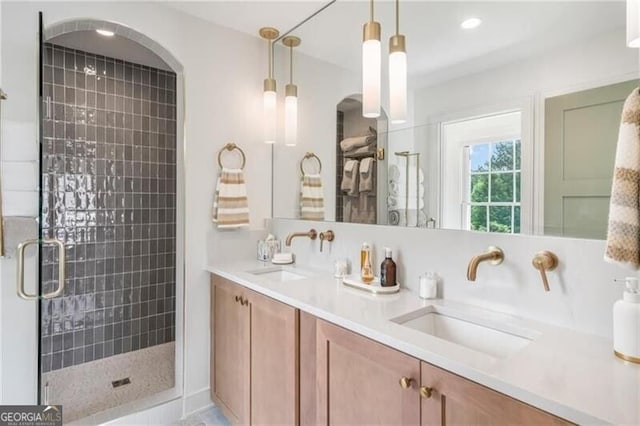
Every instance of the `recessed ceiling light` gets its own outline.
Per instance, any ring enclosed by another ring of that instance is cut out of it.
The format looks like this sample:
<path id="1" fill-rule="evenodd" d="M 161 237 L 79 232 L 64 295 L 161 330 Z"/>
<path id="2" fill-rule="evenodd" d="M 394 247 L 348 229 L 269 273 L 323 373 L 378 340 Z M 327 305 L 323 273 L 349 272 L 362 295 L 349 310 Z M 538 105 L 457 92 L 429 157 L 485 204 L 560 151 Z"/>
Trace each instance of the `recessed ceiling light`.
<path id="1" fill-rule="evenodd" d="M 481 19 L 477 18 L 471 18 L 464 20 L 461 24 L 461 28 L 466 29 L 472 29 L 476 28 L 482 23 Z"/>
<path id="2" fill-rule="evenodd" d="M 96 32 L 99 34 L 103 36 L 110 37 L 114 36 L 114 32 L 109 30 L 103 29 L 96 29 Z"/>

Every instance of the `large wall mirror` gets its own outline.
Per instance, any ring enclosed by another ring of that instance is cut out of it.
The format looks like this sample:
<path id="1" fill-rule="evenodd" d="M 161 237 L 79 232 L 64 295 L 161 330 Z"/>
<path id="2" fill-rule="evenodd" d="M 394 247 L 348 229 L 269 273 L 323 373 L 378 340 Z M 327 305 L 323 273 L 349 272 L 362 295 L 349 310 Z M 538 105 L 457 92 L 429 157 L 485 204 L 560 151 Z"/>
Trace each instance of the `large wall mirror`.
<path id="1" fill-rule="evenodd" d="M 361 91 L 362 26 L 369 18 L 369 2 L 337 1 L 294 31 L 303 42 L 296 48 L 295 77 L 299 90 L 298 145 L 274 147 L 274 218 L 305 218 L 301 208 L 301 181 L 303 173 L 318 175 L 322 185 L 322 217 L 328 221 L 455 229 L 485 232 L 540 234 L 604 240 L 618 131 L 624 99 L 639 87 L 639 51 L 625 46 L 625 3 L 621 1 L 436 2 L 400 1 L 400 32 L 406 36 L 408 64 L 408 120 L 398 125 L 388 120 L 388 39 L 395 31 L 395 2 L 376 2 L 375 16 L 382 26 L 382 112 L 379 119 L 363 118 Z M 285 47 L 279 47 L 277 77 L 284 82 L 290 77 Z M 466 30 L 460 24 L 470 17 L 481 19 L 479 26 Z M 321 170 L 309 159 L 317 157 Z"/>

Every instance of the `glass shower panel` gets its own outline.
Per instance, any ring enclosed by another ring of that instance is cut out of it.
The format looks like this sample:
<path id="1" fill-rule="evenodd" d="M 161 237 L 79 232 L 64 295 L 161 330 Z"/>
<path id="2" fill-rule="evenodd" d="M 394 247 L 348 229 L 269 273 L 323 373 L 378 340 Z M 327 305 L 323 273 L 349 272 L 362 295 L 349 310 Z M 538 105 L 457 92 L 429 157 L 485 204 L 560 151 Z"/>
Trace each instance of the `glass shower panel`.
<path id="1" fill-rule="evenodd" d="M 43 238 L 56 238 L 64 242 L 67 255 L 65 289 L 61 297 L 41 301 L 40 326 L 41 397 L 44 403 L 63 404 L 65 421 L 72 421 L 173 387 L 175 382 L 176 238 L 176 74 L 47 42 L 44 46 L 41 195 L 42 203 L 40 220 Z M 56 287 L 57 253 L 53 248 L 42 247 L 40 282 L 44 293 Z"/>

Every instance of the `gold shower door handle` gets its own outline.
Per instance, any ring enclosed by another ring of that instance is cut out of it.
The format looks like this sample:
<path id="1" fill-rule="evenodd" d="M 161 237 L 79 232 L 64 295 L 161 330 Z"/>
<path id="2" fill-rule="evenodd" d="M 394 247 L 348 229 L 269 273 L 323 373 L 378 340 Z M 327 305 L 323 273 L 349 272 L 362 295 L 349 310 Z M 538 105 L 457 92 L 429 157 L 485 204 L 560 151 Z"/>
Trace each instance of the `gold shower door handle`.
<path id="1" fill-rule="evenodd" d="M 34 239 L 25 241 L 19 244 L 17 248 L 17 293 L 19 297 L 26 300 L 51 299 L 62 295 L 65 284 L 65 249 L 64 245 L 60 240 L 54 239 L 46 239 L 42 240 Z M 54 291 L 40 296 L 36 294 L 27 294 L 24 287 L 24 257 L 26 248 L 30 245 L 37 245 L 42 242 L 45 245 L 56 245 L 59 249 L 58 264 L 59 262 L 58 275 L 58 288 Z"/>

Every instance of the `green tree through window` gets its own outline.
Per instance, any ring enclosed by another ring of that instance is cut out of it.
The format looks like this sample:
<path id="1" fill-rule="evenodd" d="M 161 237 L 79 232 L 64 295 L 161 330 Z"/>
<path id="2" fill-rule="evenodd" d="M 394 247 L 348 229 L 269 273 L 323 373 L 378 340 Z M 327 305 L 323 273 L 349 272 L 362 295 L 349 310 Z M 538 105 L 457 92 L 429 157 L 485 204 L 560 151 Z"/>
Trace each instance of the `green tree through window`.
<path id="1" fill-rule="evenodd" d="M 521 173 L 520 166 L 521 144 L 520 139 L 476 144 L 470 146 L 468 153 L 469 168 L 468 221 L 471 230 L 507 233 L 520 233 L 520 192 Z"/>

